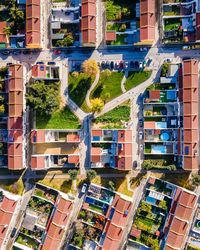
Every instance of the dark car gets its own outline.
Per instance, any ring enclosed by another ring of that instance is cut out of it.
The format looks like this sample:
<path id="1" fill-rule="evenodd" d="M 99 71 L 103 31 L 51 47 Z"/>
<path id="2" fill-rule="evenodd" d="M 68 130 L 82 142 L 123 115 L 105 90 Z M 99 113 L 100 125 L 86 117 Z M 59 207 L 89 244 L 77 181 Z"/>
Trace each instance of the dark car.
<path id="1" fill-rule="evenodd" d="M 21 51 L 20 50 L 17 50 L 13 51 L 14 56 L 15 55 L 17 55 L 21 54 Z"/>
<path id="2" fill-rule="evenodd" d="M 24 49 L 23 54 L 31 54 L 31 51 L 29 50 L 25 50 Z"/>
<path id="3" fill-rule="evenodd" d="M 135 67 L 138 68 L 139 68 L 139 62 L 137 61 L 135 61 Z"/>
<path id="4" fill-rule="evenodd" d="M 11 233 L 11 237 L 12 239 L 15 235 L 17 231 L 17 228 L 13 228 L 12 232 Z"/>
<path id="5" fill-rule="evenodd" d="M 61 54 L 61 50 L 54 50 L 53 54 L 56 55 L 60 55 Z"/>
<path id="6" fill-rule="evenodd" d="M 6 50 L 0 52 L 2 53 L 0 54 L 5 55 L 9 55 L 10 53 L 10 51 Z"/>
<path id="7" fill-rule="evenodd" d="M 135 68 L 135 62 L 134 61 L 130 61 L 130 68 Z"/>
<path id="8" fill-rule="evenodd" d="M 115 69 L 114 68 L 114 62 L 112 61 L 111 60 L 110 65 L 111 70 Z"/>
<path id="9" fill-rule="evenodd" d="M 108 61 L 106 61 L 106 68 L 110 68 L 110 62 Z"/>
<path id="10" fill-rule="evenodd" d="M 101 64 L 102 69 L 105 69 L 106 68 L 106 64 L 105 61 L 102 61 Z"/>
<path id="11" fill-rule="evenodd" d="M 44 62 L 40 61 L 35 64 L 44 64 Z"/>
<path id="12" fill-rule="evenodd" d="M 142 129 L 143 125 L 143 119 L 139 119 L 139 127 L 141 127 Z"/>
<path id="13" fill-rule="evenodd" d="M 56 63 L 52 61 L 47 63 L 49 65 L 55 65 Z"/>
<path id="14" fill-rule="evenodd" d="M 122 61 L 120 61 L 119 66 L 120 69 L 123 69 L 124 67 L 124 62 Z"/>

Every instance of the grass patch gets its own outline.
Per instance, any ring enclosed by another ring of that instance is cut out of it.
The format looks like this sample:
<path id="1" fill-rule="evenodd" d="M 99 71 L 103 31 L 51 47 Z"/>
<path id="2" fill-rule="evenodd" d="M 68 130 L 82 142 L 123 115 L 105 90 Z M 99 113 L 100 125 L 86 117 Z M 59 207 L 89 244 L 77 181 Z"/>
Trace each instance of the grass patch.
<path id="1" fill-rule="evenodd" d="M 92 92 L 90 98 L 92 99 L 96 98 L 100 98 L 106 102 L 107 102 L 115 98 L 121 94 L 122 94 L 121 87 L 121 83 L 124 73 L 122 72 L 112 72 L 110 76 L 107 76 L 103 73 L 105 72 L 101 72 L 99 81 L 97 85 L 93 91 Z M 108 92 L 110 96 L 105 100 L 105 97 Z"/>
<path id="2" fill-rule="evenodd" d="M 129 72 L 128 78 L 127 79 L 125 83 L 125 88 L 127 91 L 133 88 L 147 80 L 149 78 L 150 78 L 152 71 L 144 71 L 140 72 Z"/>
<path id="3" fill-rule="evenodd" d="M 37 113 L 36 118 L 36 128 L 39 129 L 76 129 L 80 128 L 80 123 L 77 117 L 70 111 L 68 107 L 66 107 L 54 113 L 50 116 L 38 115 Z"/>
<path id="4" fill-rule="evenodd" d="M 176 30 L 181 26 L 181 22 L 179 18 L 178 19 L 172 18 L 174 19 L 166 19 L 164 25 L 164 30 L 166 31 L 170 31 L 176 29 Z"/>
<path id="5" fill-rule="evenodd" d="M 109 188 L 109 181 L 112 181 L 115 185 L 115 191 L 116 191 L 125 195 L 132 197 L 133 193 L 132 191 L 128 190 L 128 186 L 127 179 L 126 177 L 122 178 L 103 178 L 100 176 L 96 176 L 92 181 L 92 183 L 103 186 L 104 187 Z"/>
<path id="6" fill-rule="evenodd" d="M 117 107 L 105 114 L 99 117 L 94 120 L 94 122 L 98 127 L 98 123 L 102 124 L 99 126 L 102 128 L 109 128 L 107 129 L 116 128 L 124 128 L 124 123 L 129 121 L 130 119 L 130 103 L 128 102 L 125 103 Z"/>
<path id="7" fill-rule="evenodd" d="M 58 179 L 59 178 L 45 178 L 37 182 L 50 187 L 61 191 L 65 193 L 70 193 L 75 194 L 77 193 L 77 189 L 74 189 L 74 186 L 72 182 L 69 178 Z M 76 182 L 76 187 L 78 187 L 80 185 L 81 179 L 77 179 Z"/>
<path id="8" fill-rule="evenodd" d="M 69 94 L 70 98 L 82 109 L 86 112 L 88 112 L 90 111 L 86 104 L 85 99 L 87 92 L 91 86 L 94 80 L 94 77 L 91 77 L 84 73 L 77 74 L 79 75 L 74 77 L 72 72 L 71 74 L 69 74 L 68 82 L 69 86 L 68 85 Z"/>
<path id="9" fill-rule="evenodd" d="M 0 182 L 0 186 L 1 188 L 10 192 L 18 195 L 22 195 L 24 190 L 24 183 L 22 179 L 21 178 L 17 180 L 18 181 L 10 179 L 9 181 L 8 179 L 2 180 Z"/>

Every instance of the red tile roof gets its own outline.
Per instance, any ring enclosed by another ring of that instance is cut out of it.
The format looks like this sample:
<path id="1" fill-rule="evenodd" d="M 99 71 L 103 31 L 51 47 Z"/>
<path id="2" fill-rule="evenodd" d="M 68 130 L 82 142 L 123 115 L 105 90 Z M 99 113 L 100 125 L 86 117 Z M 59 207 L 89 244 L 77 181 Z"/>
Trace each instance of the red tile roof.
<path id="1" fill-rule="evenodd" d="M 41 16 L 40 5 L 41 5 L 40 0 L 34 0 L 30 1 L 27 1 L 26 4 L 26 46 L 29 48 L 40 48 L 41 46 L 41 33 L 40 28 L 41 30 L 40 23 L 40 14 Z"/>
<path id="2" fill-rule="evenodd" d="M 23 102 L 23 92 L 21 91 L 10 91 L 9 94 L 9 104 L 21 104 L 22 106 Z"/>
<path id="3" fill-rule="evenodd" d="M 82 1 L 82 11 L 81 16 L 82 14 L 81 24 L 82 40 L 83 44 L 94 44 L 95 46 L 96 40 L 96 1 L 86 0 Z"/>
<path id="4" fill-rule="evenodd" d="M 22 117 L 9 117 L 8 120 L 8 130 L 15 129 L 21 129 L 23 128 L 22 123 Z"/>
<path id="5" fill-rule="evenodd" d="M 1 22 L 0 23 L 0 43 L 7 43 L 7 38 L 4 32 L 4 30 L 7 26 L 7 22 L 3 21 Z"/>
<path id="6" fill-rule="evenodd" d="M 80 138 L 79 134 L 68 134 L 66 140 L 68 143 L 74 142 L 72 143 L 76 142 L 80 142 Z"/>
<path id="7" fill-rule="evenodd" d="M 118 130 L 118 143 L 125 142 L 132 142 L 132 130 Z"/>
<path id="8" fill-rule="evenodd" d="M 92 147 L 91 149 L 91 153 L 92 157 L 94 155 L 101 155 L 102 153 L 102 148 L 100 147 Z"/>
<path id="9" fill-rule="evenodd" d="M 91 135 L 93 136 L 97 136 L 101 137 L 103 134 L 103 130 L 99 129 L 100 130 L 96 130 L 92 129 Z"/>
<path id="10" fill-rule="evenodd" d="M 21 130 L 9 130 L 8 133 L 8 142 L 15 142 L 22 143 L 23 137 L 23 131 Z"/>
<path id="11" fill-rule="evenodd" d="M 130 235 L 136 238 L 140 238 L 141 232 L 142 231 L 136 228 L 134 226 L 131 230 L 131 231 Z"/>
<path id="12" fill-rule="evenodd" d="M 159 100 L 160 98 L 160 90 L 152 90 L 150 91 L 149 92 L 149 98 L 153 100 Z"/>
<path id="13" fill-rule="evenodd" d="M 0 201 L 0 249 L 1 247 L 3 242 L 6 236 L 7 231 L 13 215 L 17 204 L 17 203 L 18 202 L 13 199 L 9 198 L 5 196 L 3 196 L 3 199 L 1 203 Z"/>
<path id="14" fill-rule="evenodd" d="M 170 231 L 167 238 L 166 243 L 167 247 L 169 245 L 170 247 L 178 249 L 182 249 L 182 248 L 184 241 L 184 237 L 183 235 L 179 235 L 171 231 Z"/>
<path id="15" fill-rule="evenodd" d="M 39 78 L 46 78 L 46 65 L 34 65 L 32 68 L 32 77 Z"/>
<path id="16" fill-rule="evenodd" d="M 44 169 L 45 167 L 45 156 L 41 155 L 42 156 L 37 155 L 39 156 L 31 156 L 31 169 L 36 170 Z"/>
<path id="17" fill-rule="evenodd" d="M 44 244 L 42 248 L 44 250 L 52 250 L 59 249 L 62 239 L 66 225 L 67 225 L 68 219 L 73 208 L 73 206 L 72 202 L 62 197 L 59 197 L 57 208 L 54 215 L 52 220 L 47 230 L 47 234 L 45 239 Z"/>
<path id="18" fill-rule="evenodd" d="M 39 130 L 32 130 L 31 133 L 31 142 L 34 143 L 45 143 L 45 130 L 41 130 L 43 129 Z"/>
<path id="19" fill-rule="evenodd" d="M 155 37 L 155 22 L 156 24 L 155 15 L 156 8 L 155 4 L 155 0 L 140 0 L 140 40 L 143 41 L 154 41 Z"/>
<path id="20" fill-rule="evenodd" d="M 78 164 L 80 160 L 79 156 L 77 155 L 68 155 L 68 163 L 74 164 Z"/>
<path id="21" fill-rule="evenodd" d="M 199 81 L 198 80 L 198 60 L 194 59 L 190 60 L 184 60 L 183 65 L 183 113 L 184 115 L 183 120 L 184 134 L 183 157 L 184 155 L 183 164 L 183 168 L 189 170 L 198 170 L 199 168 L 198 158 L 199 148 L 198 143 L 197 145 L 199 132 L 198 115 L 199 111 L 198 94 L 199 89 L 198 88 Z"/>
<path id="22" fill-rule="evenodd" d="M 22 117 L 23 113 L 23 105 L 19 105 L 11 104 L 9 106 L 9 117 Z"/>
<path id="23" fill-rule="evenodd" d="M 116 35 L 116 31 L 106 31 L 106 41 L 115 41 L 117 36 Z"/>

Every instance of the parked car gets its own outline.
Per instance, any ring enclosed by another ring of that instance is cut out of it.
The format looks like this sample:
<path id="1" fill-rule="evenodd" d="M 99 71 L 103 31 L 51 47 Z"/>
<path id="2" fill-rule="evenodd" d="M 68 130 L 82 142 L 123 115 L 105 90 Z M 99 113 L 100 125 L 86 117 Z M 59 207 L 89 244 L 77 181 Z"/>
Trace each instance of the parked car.
<path id="1" fill-rule="evenodd" d="M 15 235 L 17 231 L 17 228 L 13 228 L 12 232 L 11 233 L 11 237 L 12 239 Z"/>
<path id="2" fill-rule="evenodd" d="M 21 52 L 20 50 L 14 50 L 13 53 L 14 55 L 18 55 L 22 53 Z"/>
<path id="3" fill-rule="evenodd" d="M 124 62 L 122 61 L 120 61 L 119 66 L 120 69 L 123 69 L 124 67 Z"/>
<path id="4" fill-rule="evenodd" d="M 142 61 L 141 63 L 140 61 L 139 65 L 139 69 L 143 69 L 143 65 L 144 66 Z"/>
<path id="5" fill-rule="evenodd" d="M 85 194 L 84 193 L 86 192 L 87 188 L 87 184 L 85 184 L 87 183 L 83 184 L 81 191 L 81 193 Z"/>
<path id="6" fill-rule="evenodd" d="M 61 50 L 54 50 L 53 54 L 56 55 L 60 55 L 61 54 Z"/>
<path id="7" fill-rule="evenodd" d="M 114 64 L 113 60 L 112 62 L 111 60 L 110 65 L 111 70 L 113 70 L 115 65 Z"/>
<path id="8" fill-rule="evenodd" d="M 190 48 L 191 47 L 186 45 L 182 47 L 182 50 L 189 50 Z"/>
<path id="9" fill-rule="evenodd" d="M 110 62 L 108 61 L 106 61 L 106 68 L 108 68 L 109 70 L 110 66 Z"/>
<path id="10" fill-rule="evenodd" d="M 56 65 L 56 63 L 52 61 L 50 62 L 46 63 L 49 65 Z"/>
<path id="11" fill-rule="evenodd" d="M 137 61 L 135 61 L 135 68 L 139 68 L 139 62 Z"/>
<path id="12" fill-rule="evenodd" d="M 102 61 L 101 64 L 102 69 L 105 69 L 106 68 L 106 64 L 105 61 Z"/>
<path id="13" fill-rule="evenodd" d="M 126 61 L 124 63 L 124 68 L 127 69 L 129 68 L 129 63 L 130 62 Z"/>
<path id="14" fill-rule="evenodd" d="M 140 144 L 140 151 L 143 151 L 144 147 L 143 144 Z"/>
<path id="15" fill-rule="evenodd" d="M 10 51 L 6 50 L 0 52 L 2 55 L 9 55 L 10 53 Z"/>
<path id="16" fill-rule="evenodd" d="M 143 131 L 140 130 L 139 133 L 139 139 L 142 140 L 143 138 Z"/>
<path id="17" fill-rule="evenodd" d="M 23 50 L 23 54 L 27 55 L 25 54 L 31 54 L 31 51 L 29 50 Z"/>
<path id="18" fill-rule="evenodd" d="M 139 127 L 141 127 L 142 129 L 143 125 L 143 119 L 139 119 Z"/>
<path id="19" fill-rule="evenodd" d="M 44 62 L 42 61 L 40 61 L 35 64 L 44 64 Z"/>
<path id="20" fill-rule="evenodd" d="M 115 68 L 118 69 L 119 69 L 120 65 L 121 64 L 117 61 L 116 63 L 115 61 Z"/>
<path id="21" fill-rule="evenodd" d="M 130 68 L 135 68 L 135 62 L 134 61 L 130 61 Z"/>

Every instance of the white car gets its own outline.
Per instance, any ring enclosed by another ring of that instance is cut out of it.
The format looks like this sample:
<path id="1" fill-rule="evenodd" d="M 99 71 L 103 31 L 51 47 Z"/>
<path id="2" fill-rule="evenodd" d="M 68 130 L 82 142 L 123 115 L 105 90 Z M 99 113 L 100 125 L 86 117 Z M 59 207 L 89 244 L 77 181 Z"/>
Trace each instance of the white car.
<path id="1" fill-rule="evenodd" d="M 140 144 L 140 151 L 143 151 L 144 147 L 143 148 L 143 144 Z"/>
<path id="2" fill-rule="evenodd" d="M 143 131 L 139 131 L 139 139 L 142 140 L 143 138 Z"/>
<path id="3" fill-rule="evenodd" d="M 85 193 L 87 189 L 87 184 L 83 184 L 81 191 L 81 193 Z"/>

